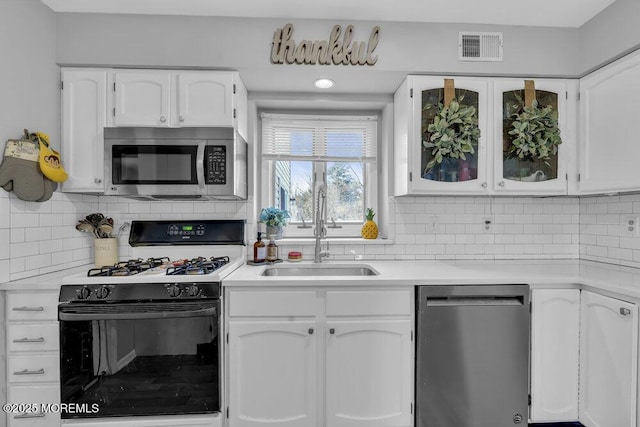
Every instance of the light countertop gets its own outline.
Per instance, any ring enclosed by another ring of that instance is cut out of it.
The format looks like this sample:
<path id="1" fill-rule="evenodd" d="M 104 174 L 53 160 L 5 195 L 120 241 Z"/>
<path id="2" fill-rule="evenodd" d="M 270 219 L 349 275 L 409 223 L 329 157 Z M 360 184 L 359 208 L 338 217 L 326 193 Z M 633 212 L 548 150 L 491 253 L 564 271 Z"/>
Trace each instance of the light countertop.
<path id="1" fill-rule="evenodd" d="M 262 272 L 268 268 L 294 268 L 300 266 L 310 266 L 311 262 L 292 263 L 286 262 L 269 266 L 257 266 L 245 265 L 230 274 L 223 283 L 227 287 L 296 286 L 400 286 L 464 284 L 469 285 L 514 284 L 529 284 L 533 288 L 573 287 L 595 291 L 634 302 L 640 302 L 640 269 L 579 260 L 475 260 L 471 261 L 451 260 L 395 261 L 363 261 L 331 261 L 320 264 L 324 268 L 346 265 L 359 266 L 369 266 L 380 274 L 373 276 L 329 276 L 317 277 L 281 276 L 262 276 Z"/>
<path id="2" fill-rule="evenodd" d="M 400 286 L 465 284 L 470 285 L 511 284 L 529 284 L 533 288 L 563 288 L 572 287 L 596 291 L 606 295 L 640 303 L 640 269 L 581 260 L 476 260 L 470 261 L 450 260 L 390 261 L 363 260 L 359 261 L 331 261 L 321 263 L 322 268 L 330 268 L 343 265 L 358 266 L 370 266 L 379 274 L 372 276 L 325 276 L 319 277 L 273 276 L 269 277 L 260 275 L 267 268 L 280 267 L 289 268 L 303 266 L 311 266 L 311 262 L 292 263 L 286 262 L 269 266 L 242 265 L 223 280 L 223 285 L 229 288 L 275 286 L 281 287 L 342 286 Z M 83 276 L 92 265 L 87 265 L 0 284 L 0 290 L 58 290 L 64 279 Z"/>

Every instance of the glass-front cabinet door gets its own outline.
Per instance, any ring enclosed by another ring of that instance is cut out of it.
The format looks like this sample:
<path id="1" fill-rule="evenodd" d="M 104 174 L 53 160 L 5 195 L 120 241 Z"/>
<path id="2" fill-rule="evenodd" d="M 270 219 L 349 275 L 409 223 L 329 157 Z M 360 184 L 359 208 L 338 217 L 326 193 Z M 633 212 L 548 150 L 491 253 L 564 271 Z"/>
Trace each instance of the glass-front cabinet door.
<path id="1" fill-rule="evenodd" d="M 494 143 L 493 150 L 494 190 L 498 193 L 543 194 L 567 194 L 568 171 L 567 167 L 572 137 L 567 118 L 567 107 L 568 87 L 564 80 L 553 80 L 495 79 L 494 84 Z"/>
<path id="2" fill-rule="evenodd" d="M 489 190 L 487 179 L 487 152 L 486 148 L 487 134 L 487 82 L 479 79 L 467 78 L 424 77 L 418 76 L 413 78 L 412 90 L 413 134 L 409 145 L 410 189 L 411 194 L 481 194 Z"/>

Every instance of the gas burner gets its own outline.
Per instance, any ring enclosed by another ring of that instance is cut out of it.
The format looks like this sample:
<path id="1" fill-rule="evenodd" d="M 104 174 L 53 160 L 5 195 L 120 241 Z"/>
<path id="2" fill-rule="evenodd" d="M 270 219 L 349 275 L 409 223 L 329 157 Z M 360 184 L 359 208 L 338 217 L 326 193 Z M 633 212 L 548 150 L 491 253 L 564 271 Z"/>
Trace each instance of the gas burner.
<path id="1" fill-rule="evenodd" d="M 140 258 L 119 262 L 112 266 L 106 266 L 99 268 L 90 269 L 87 275 L 88 277 L 99 276 L 131 276 L 148 270 L 170 262 L 168 257 L 164 257 L 160 258 L 151 258 L 144 260 Z"/>
<path id="2" fill-rule="evenodd" d="M 199 257 L 189 260 L 185 260 L 181 263 L 174 263 L 174 266 L 167 268 L 166 275 L 202 275 L 209 274 L 229 263 L 229 257 L 224 257 L 213 257 L 209 259 L 203 257 Z"/>

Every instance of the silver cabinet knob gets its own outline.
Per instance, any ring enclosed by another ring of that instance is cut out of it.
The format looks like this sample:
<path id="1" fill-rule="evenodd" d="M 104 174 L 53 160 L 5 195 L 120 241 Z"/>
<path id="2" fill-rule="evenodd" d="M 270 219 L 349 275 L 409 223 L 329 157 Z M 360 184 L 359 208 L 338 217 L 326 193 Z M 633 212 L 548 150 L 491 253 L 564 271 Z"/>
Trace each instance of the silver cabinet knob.
<path id="1" fill-rule="evenodd" d="M 620 314 L 624 316 L 627 316 L 631 314 L 631 310 L 627 308 L 621 307 L 619 310 Z"/>
<path id="2" fill-rule="evenodd" d="M 505 182 L 504 181 L 501 181 L 497 184 L 501 187 L 504 187 L 505 186 Z"/>
<path id="3" fill-rule="evenodd" d="M 178 118 L 178 119 L 180 122 L 184 122 L 185 120 L 185 119 L 183 115 L 179 115 Z"/>
<path id="4" fill-rule="evenodd" d="M 162 115 L 161 117 L 160 115 L 160 121 L 161 123 L 165 123 L 166 121 L 166 116 Z"/>
<path id="5" fill-rule="evenodd" d="M 487 188 L 488 187 L 488 183 L 487 182 L 484 182 L 480 185 L 484 188 Z"/>
<path id="6" fill-rule="evenodd" d="M 308 334 L 311 335 L 314 333 L 314 329 L 313 328 L 309 328 L 308 330 Z"/>
<path id="7" fill-rule="evenodd" d="M 99 178 L 95 178 L 94 181 L 94 183 L 98 184 L 102 183 L 102 179 Z"/>
<path id="8" fill-rule="evenodd" d="M 334 333 L 335 335 L 335 330 L 334 328 L 330 328 L 330 329 L 329 333 L 333 335 Z"/>

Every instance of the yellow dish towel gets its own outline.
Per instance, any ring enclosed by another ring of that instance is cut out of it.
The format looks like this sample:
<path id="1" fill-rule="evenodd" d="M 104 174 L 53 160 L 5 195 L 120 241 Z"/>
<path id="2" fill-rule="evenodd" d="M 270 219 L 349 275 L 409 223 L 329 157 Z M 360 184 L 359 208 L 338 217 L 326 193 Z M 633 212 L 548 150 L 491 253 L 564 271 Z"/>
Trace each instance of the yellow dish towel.
<path id="1" fill-rule="evenodd" d="M 40 168 L 43 174 L 52 181 L 57 182 L 63 182 L 68 179 L 68 175 L 62 166 L 60 154 L 56 151 L 52 150 L 47 142 L 41 138 L 38 138 L 39 144 L 39 162 Z"/>

